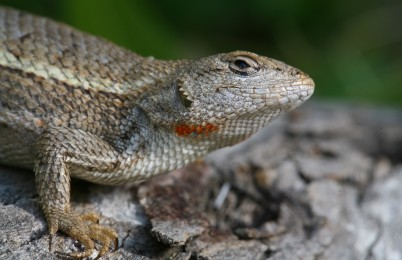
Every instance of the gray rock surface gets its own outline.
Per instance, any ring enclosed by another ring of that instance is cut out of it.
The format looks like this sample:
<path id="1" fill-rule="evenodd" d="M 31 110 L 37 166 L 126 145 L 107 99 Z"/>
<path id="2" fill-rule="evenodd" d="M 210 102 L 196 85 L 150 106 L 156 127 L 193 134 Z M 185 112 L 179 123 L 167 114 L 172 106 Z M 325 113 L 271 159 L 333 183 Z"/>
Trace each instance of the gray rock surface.
<path id="1" fill-rule="evenodd" d="M 250 140 L 240 145 L 213 153 L 203 162 L 196 163 L 175 172 L 157 177 L 141 184 L 119 187 L 107 187 L 73 180 L 72 207 L 79 212 L 98 211 L 102 216 L 101 223 L 116 229 L 119 235 L 119 249 L 106 255 L 103 259 L 342 259 L 402 259 L 402 110 L 393 109 L 356 107 L 344 104 L 311 103 L 276 121 Z M 52 249 L 50 253 L 46 222 L 40 211 L 32 172 L 0 167 L 0 259 L 60 259 L 55 251 L 68 252 L 82 250 L 80 244 L 61 234 L 53 238 Z"/>

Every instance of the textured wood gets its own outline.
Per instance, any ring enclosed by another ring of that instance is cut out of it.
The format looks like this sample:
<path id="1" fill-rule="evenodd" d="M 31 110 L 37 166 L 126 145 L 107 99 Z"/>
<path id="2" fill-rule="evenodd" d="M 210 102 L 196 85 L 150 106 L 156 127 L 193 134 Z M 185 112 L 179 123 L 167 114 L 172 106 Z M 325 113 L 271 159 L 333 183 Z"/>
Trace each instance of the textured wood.
<path id="1" fill-rule="evenodd" d="M 218 151 L 207 158 L 207 166 L 200 162 L 168 175 L 160 176 L 141 184 L 139 188 L 126 186 L 114 188 L 74 181 L 72 203 L 78 212 L 97 210 L 103 213 L 101 222 L 115 228 L 122 239 L 117 252 L 107 254 L 103 259 L 113 259 L 143 257 L 188 259 L 192 256 L 208 259 L 313 259 L 399 259 L 402 255 L 400 244 L 402 231 L 402 192 L 400 188 L 402 184 L 402 111 L 382 108 L 368 108 L 336 104 L 308 104 L 289 116 L 277 121 L 249 141 L 233 148 Z M 55 259 L 53 254 L 48 252 L 45 220 L 40 213 L 32 174 L 1 168 L 0 183 L 0 258 Z M 58 235 L 54 240 L 54 249 L 59 251 L 82 250 L 73 240 Z M 224 198 L 217 202 L 220 193 Z"/>

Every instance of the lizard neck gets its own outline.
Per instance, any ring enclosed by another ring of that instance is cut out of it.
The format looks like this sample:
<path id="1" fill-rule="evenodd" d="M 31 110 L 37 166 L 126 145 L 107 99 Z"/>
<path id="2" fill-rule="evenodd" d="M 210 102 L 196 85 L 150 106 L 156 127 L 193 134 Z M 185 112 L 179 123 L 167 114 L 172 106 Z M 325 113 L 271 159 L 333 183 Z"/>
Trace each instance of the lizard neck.
<path id="1" fill-rule="evenodd" d="M 109 184 L 118 184 L 136 181 L 148 178 L 152 176 L 169 172 L 195 161 L 210 152 L 221 148 L 237 144 L 256 132 L 277 116 L 281 111 L 271 110 L 257 113 L 251 117 L 242 117 L 225 121 L 218 126 L 212 128 L 207 125 L 202 128 L 196 126 L 192 126 L 188 129 L 195 129 L 194 133 L 186 132 L 185 136 L 182 132 L 177 133 L 177 128 L 173 127 L 154 125 L 145 115 L 141 109 L 136 109 L 132 116 L 136 118 L 135 131 L 126 135 L 131 137 L 120 143 L 115 143 L 114 146 L 122 148 L 119 168 L 115 170 L 114 182 Z"/>
<path id="2" fill-rule="evenodd" d="M 271 111 L 268 113 L 259 113 L 250 118 L 246 117 L 232 120 L 227 120 L 226 122 L 210 132 L 195 134 L 189 134 L 186 136 L 181 135 L 169 128 L 155 128 L 152 135 L 147 140 L 147 144 L 148 150 L 144 152 L 145 156 L 136 161 L 135 168 L 133 176 L 150 176 L 168 172 L 181 167 L 198 159 L 210 152 L 221 148 L 234 145 L 242 141 L 259 130 L 278 115 L 281 111 Z"/>

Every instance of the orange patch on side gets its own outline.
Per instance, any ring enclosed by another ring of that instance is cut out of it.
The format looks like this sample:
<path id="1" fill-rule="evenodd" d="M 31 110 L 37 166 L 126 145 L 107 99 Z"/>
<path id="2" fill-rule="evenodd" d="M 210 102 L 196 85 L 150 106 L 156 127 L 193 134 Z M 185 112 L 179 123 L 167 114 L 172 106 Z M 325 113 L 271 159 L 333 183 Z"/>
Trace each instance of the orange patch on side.
<path id="1" fill-rule="evenodd" d="M 188 125 L 184 124 L 178 125 L 176 126 L 175 131 L 178 136 L 183 136 L 185 137 L 191 135 L 199 136 L 200 135 L 204 135 L 206 136 L 213 132 L 217 131 L 219 129 L 218 126 L 209 123 L 204 126 L 200 125 Z"/>
<path id="2" fill-rule="evenodd" d="M 42 119 L 35 119 L 34 122 L 35 126 L 39 128 L 43 127 L 45 125 L 45 121 Z"/>

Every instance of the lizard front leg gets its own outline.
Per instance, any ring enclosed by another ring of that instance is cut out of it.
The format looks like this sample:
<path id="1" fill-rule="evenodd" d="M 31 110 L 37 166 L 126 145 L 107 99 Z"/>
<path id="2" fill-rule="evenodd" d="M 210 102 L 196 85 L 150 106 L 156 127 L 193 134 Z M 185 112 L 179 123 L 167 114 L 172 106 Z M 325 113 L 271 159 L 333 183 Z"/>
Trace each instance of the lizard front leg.
<path id="1" fill-rule="evenodd" d="M 35 173 L 37 190 L 38 190 L 41 206 L 47 219 L 50 236 L 50 245 L 51 243 L 51 237 L 59 230 L 76 239 L 85 246 L 85 251 L 81 252 L 71 253 L 69 256 L 77 258 L 89 257 L 94 251 L 94 241 L 99 241 L 102 245 L 98 258 L 106 253 L 112 242 L 114 242 L 114 249 L 117 250 L 117 233 L 112 229 L 102 226 L 97 223 L 99 218 L 94 214 L 86 214 L 81 216 L 70 210 L 70 177 L 74 176 L 86 179 L 93 177 L 94 174 L 101 175 L 114 170 L 117 165 L 118 152 L 108 143 L 97 136 L 81 130 L 57 127 L 53 127 L 46 130 L 39 138 L 37 142 L 37 150 L 34 169 Z"/>

